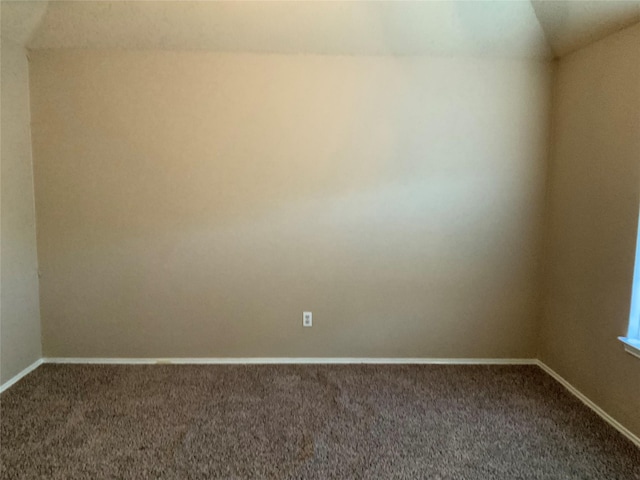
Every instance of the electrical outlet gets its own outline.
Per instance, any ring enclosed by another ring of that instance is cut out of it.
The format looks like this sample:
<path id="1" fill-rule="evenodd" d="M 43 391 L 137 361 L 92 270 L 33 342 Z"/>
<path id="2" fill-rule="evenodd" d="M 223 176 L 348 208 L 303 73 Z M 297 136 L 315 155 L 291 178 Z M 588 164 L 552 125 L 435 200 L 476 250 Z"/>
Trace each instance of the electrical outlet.
<path id="1" fill-rule="evenodd" d="M 303 326 L 306 327 L 312 327 L 312 312 L 303 312 Z"/>

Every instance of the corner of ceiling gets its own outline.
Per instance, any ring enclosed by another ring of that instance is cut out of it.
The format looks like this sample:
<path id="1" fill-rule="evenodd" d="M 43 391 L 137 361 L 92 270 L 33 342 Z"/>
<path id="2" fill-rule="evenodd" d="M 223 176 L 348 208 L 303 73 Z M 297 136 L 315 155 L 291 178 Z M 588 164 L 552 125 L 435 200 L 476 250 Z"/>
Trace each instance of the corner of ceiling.
<path id="1" fill-rule="evenodd" d="M 542 0 L 528 0 L 533 10 L 536 19 L 542 32 L 549 49 L 552 54 L 552 58 L 550 60 L 555 60 L 560 57 L 550 38 L 550 34 L 548 30 L 545 26 L 545 22 L 541 20 L 540 7 Z"/>
<path id="2" fill-rule="evenodd" d="M 628 27 L 640 22 L 640 0 L 582 0 L 578 1 L 566 0 L 530 0 L 537 20 L 551 49 L 554 53 L 556 58 L 560 58 L 589 45 Z"/>
<path id="3" fill-rule="evenodd" d="M 17 45 L 26 49 L 38 28 L 42 23 L 49 5 L 49 0 L 19 1 L 12 1 L 2 0 L 0 3 L 0 38 L 4 41 Z"/>

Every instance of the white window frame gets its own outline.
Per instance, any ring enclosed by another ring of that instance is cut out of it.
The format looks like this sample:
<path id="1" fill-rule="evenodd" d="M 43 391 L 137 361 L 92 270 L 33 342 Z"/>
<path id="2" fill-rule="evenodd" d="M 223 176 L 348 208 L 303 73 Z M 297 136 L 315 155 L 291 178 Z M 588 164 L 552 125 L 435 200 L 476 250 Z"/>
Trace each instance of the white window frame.
<path id="1" fill-rule="evenodd" d="M 618 337 L 625 344 L 625 348 L 627 352 L 640 358 L 640 219 L 639 221 L 635 261 L 634 275 L 633 277 L 632 298 L 630 312 L 630 317 L 628 329 L 626 337 Z"/>

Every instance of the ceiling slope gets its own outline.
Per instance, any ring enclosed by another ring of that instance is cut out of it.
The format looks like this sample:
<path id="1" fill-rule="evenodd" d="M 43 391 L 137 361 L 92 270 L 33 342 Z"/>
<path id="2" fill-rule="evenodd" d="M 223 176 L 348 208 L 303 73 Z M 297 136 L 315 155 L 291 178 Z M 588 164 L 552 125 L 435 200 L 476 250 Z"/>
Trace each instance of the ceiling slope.
<path id="1" fill-rule="evenodd" d="M 458 55 L 521 58 L 549 58 L 566 54 L 640 20 L 640 0 L 582 0 L 366 1 L 357 2 L 300 0 L 296 1 L 69 1 L 1 1 L 2 37 L 34 49 L 79 48 L 90 49 L 129 49 L 204 50 L 228 52 L 299 53 L 347 55 Z"/>
<path id="2" fill-rule="evenodd" d="M 51 1 L 43 22 L 27 46 L 32 49 L 60 48 L 175 49 L 240 52 L 305 53 L 349 55 L 471 55 L 534 58 L 548 58 L 551 52 L 529 1 L 434 1 L 412 2 L 284 1 L 220 2 L 166 1 L 127 1 L 65 2 Z"/>
<path id="3" fill-rule="evenodd" d="M 47 7 L 47 1 L 9 1 L 11 2 L 0 1 L 0 35 L 2 39 L 21 46 L 25 46 L 33 35 L 40 24 L 45 14 Z"/>
<path id="4" fill-rule="evenodd" d="M 615 32 L 640 21 L 640 0 L 599 0 L 595 1 L 579 0 L 560 1 L 538 0 L 531 0 L 541 25 L 554 52 L 558 56 L 562 56 L 605 37 Z"/>

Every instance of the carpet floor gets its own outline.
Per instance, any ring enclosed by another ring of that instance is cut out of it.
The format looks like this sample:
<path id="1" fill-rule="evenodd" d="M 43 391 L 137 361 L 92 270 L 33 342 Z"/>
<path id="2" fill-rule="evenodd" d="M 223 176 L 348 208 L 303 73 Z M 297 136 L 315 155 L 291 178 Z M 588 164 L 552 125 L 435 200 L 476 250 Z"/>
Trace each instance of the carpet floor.
<path id="1" fill-rule="evenodd" d="M 537 366 L 343 365 L 260 365 L 246 366 L 146 365 L 43 365 L 0 396 L 0 478 L 5 479 L 496 479 L 567 479 L 640 480 L 640 450 L 586 407 Z"/>

